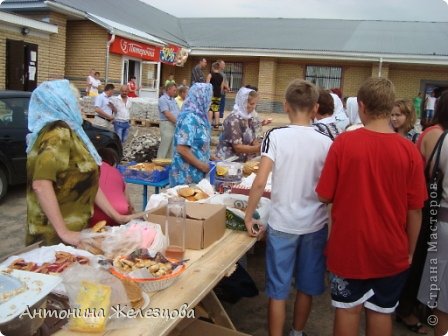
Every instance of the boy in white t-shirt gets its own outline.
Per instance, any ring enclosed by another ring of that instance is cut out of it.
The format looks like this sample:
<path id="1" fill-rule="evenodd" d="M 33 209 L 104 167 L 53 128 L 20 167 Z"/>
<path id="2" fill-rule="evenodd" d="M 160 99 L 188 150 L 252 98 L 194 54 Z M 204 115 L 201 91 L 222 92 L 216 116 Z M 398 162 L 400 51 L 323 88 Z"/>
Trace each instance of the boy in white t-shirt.
<path id="1" fill-rule="evenodd" d="M 328 211 L 325 205 L 319 201 L 315 189 L 329 149 L 332 143 L 328 137 L 316 131 L 311 124 L 318 108 L 319 90 L 310 82 L 302 80 L 295 80 L 286 89 L 284 108 L 289 117 L 291 124 L 287 126 L 273 129 L 267 132 L 261 148 L 261 161 L 258 173 L 250 192 L 245 222 L 249 235 L 257 236 L 265 230 L 264 226 L 253 227 L 257 223 L 252 217 L 266 184 L 269 173 L 272 171 L 271 211 L 267 229 L 266 258 L 266 291 L 269 298 L 269 335 L 282 335 L 285 320 L 286 304 L 293 276 L 295 277 L 296 297 L 293 327 L 289 335 L 301 336 L 311 310 L 312 296 L 324 293 L 324 282 L 325 266 L 324 249 L 327 238 Z"/>

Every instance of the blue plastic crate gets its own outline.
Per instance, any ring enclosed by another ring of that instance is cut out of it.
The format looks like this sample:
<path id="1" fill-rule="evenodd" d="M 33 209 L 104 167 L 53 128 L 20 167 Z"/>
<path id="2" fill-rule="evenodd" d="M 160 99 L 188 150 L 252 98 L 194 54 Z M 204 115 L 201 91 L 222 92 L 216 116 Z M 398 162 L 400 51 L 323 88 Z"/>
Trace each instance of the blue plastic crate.
<path id="1" fill-rule="evenodd" d="M 134 162 L 130 162 L 125 165 L 118 165 L 117 168 L 124 177 L 149 182 L 159 182 L 165 180 L 169 178 L 169 171 L 172 166 L 167 166 L 163 167 L 163 171 L 159 171 L 155 170 L 151 172 L 142 171 L 134 169 L 130 169 L 129 166 L 132 166 L 138 163 Z"/>

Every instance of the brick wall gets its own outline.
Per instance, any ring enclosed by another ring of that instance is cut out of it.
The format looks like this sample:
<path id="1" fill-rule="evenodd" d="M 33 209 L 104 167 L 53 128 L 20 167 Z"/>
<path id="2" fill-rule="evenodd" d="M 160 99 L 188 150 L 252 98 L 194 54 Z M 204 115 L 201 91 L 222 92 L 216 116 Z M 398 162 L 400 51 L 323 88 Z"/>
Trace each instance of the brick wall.
<path id="1" fill-rule="evenodd" d="M 448 81 L 448 69 L 445 67 L 434 67 L 428 66 L 422 67 L 414 66 L 416 67 L 402 66 L 393 66 L 389 72 L 389 78 L 395 85 L 397 98 L 407 98 L 409 99 L 414 97 L 423 89 L 422 84 L 423 81 Z"/>
<path id="2" fill-rule="evenodd" d="M 36 33 L 35 31 L 31 30 L 30 34 L 25 36 L 20 33 L 20 28 L 9 30 L 4 27 L 0 28 L 0 90 L 6 89 L 6 40 L 10 39 L 38 45 L 38 58 L 37 63 L 38 67 L 37 74 L 37 83 L 39 84 L 44 81 L 53 79 L 64 78 L 65 54 L 65 41 L 66 21 L 63 15 L 44 13 L 35 14 L 23 15 L 29 18 L 39 20 L 45 17 L 49 18 L 49 22 L 58 26 L 59 33 L 55 34 L 47 34 L 40 32 Z"/>
<path id="3" fill-rule="evenodd" d="M 86 86 L 86 78 L 90 70 L 93 69 L 100 72 L 100 78 L 104 86 L 106 59 L 106 44 L 109 38 L 108 32 L 103 28 L 89 21 L 68 21 L 67 26 L 66 63 L 65 67 L 66 77 L 76 85 L 80 90 L 84 91 Z M 118 72 L 115 65 L 118 56 L 111 54 L 109 68 L 109 81 L 118 84 L 120 80 L 121 66 Z"/>
<path id="4" fill-rule="evenodd" d="M 372 69 L 371 65 L 364 65 L 356 66 L 358 65 L 349 65 L 343 67 L 343 79 L 341 88 L 344 96 L 356 96 L 359 88 L 364 81 L 372 75 Z"/>

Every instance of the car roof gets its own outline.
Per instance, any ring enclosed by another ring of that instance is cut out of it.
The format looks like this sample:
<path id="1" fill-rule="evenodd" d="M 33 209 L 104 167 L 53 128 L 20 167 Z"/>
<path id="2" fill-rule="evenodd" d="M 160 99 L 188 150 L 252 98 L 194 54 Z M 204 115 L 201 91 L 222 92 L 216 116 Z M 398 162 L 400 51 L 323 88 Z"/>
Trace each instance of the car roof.
<path id="1" fill-rule="evenodd" d="M 31 92 L 22 91 L 8 90 L 0 90 L 0 98 L 14 98 L 31 97 Z"/>

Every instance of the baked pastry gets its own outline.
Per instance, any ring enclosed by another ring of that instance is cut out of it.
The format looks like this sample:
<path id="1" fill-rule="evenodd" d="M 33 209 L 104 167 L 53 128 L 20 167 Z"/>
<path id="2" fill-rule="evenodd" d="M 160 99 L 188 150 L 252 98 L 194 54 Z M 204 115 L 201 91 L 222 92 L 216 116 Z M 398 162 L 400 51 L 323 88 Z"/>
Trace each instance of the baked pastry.
<path id="1" fill-rule="evenodd" d="M 92 228 L 92 232 L 96 233 L 103 232 L 104 230 L 105 225 L 106 227 L 107 222 L 106 220 L 104 220 L 97 222 Z"/>
<path id="2" fill-rule="evenodd" d="M 195 194 L 195 189 L 190 187 L 186 187 L 178 189 L 178 195 L 185 198 L 196 195 Z"/>

